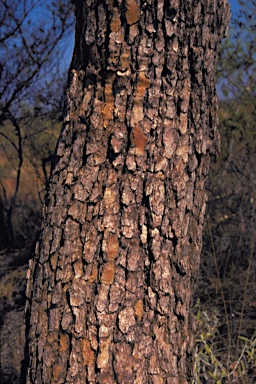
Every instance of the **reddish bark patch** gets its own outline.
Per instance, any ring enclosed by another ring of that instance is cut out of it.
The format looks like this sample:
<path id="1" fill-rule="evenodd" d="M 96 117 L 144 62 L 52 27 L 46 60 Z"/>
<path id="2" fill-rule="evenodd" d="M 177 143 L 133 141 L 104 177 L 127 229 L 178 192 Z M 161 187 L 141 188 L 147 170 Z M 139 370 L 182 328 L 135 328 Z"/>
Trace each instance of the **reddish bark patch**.
<path id="1" fill-rule="evenodd" d="M 147 140 L 146 136 L 142 131 L 139 124 L 134 128 L 134 129 L 131 136 L 131 140 L 132 144 L 136 146 L 136 153 L 139 155 L 143 155 L 145 150 L 145 145 L 146 147 Z"/>
<path id="2" fill-rule="evenodd" d="M 81 341 L 81 346 L 84 363 L 87 366 L 92 366 L 94 363 L 94 353 L 91 347 L 90 342 L 88 339 L 84 339 L 82 340 Z"/>
<path id="3" fill-rule="evenodd" d="M 91 274 L 89 279 L 89 283 L 90 282 L 96 281 L 95 280 L 97 277 L 98 271 L 96 266 L 93 266 L 92 269 Z"/>
<path id="4" fill-rule="evenodd" d="M 110 27 L 112 32 L 116 32 L 120 29 L 121 25 L 119 14 L 116 11 L 111 21 Z"/>
<path id="5" fill-rule="evenodd" d="M 61 334 L 60 337 L 60 352 L 64 352 L 64 351 L 68 350 L 69 346 L 69 336 L 66 334 Z"/>
<path id="6" fill-rule="evenodd" d="M 139 321 L 142 319 L 144 311 L 143 310 L 143 304 L 141 300 L 139 300 L 135 303 L 134 307 L 135 313 Z"/>
<path id="7" fill-rule="evenodd" d="M 103 270 L 101 277 L 101 282 L 108 285 L 113 283 L 114 279 L 115 267 L 114 262 L 110 261 L 111 262 L 107 262 L 104 267 Z"/>
<path id="8" fill-rule="evenodd" d="M 116 257 L 118 252 L 119 245 L 117 236 L 115 235 L 117 234 L 109 234 L 107 240 L 107 256 L 109 261 L 113 261 Z"/>
<path id="9" fill-rule="evenodd" d="M 141 97 L 145 97 L 144 96 L 146 90 L 150 85 L 150 79 L 149 79 L 146 77 L 144 72 L 140 72 L 139 74 L 138 85 L 137 91 Z"/>
<path id="10" fill-rule="evenodd" d="M 133 0 L 127 0 L 127 5 L 126 3 L 127 8 L 126 13 L 126 19 L 128 24 L 130 25 L 134 24 L 139 21 L 140 15 L 140 9 L 137 3 Z"/>
<path id="11" fill-rule="evenodd" d="M 59 382 L 59 380 L 61 376 L 62 370 L 63 372 L 63 367 L 59 365 L 56 365 L 53 370 L 53 374 L 54 382 Z"/>

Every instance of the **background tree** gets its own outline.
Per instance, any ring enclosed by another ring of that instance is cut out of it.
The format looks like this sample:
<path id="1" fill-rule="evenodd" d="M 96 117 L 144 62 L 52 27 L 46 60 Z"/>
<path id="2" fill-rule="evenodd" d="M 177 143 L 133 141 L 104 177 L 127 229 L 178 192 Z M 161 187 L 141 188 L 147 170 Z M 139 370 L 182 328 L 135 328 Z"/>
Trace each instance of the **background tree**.
<path id="1" fill-rule="evenodd" d="M 30 263 L 30 276 L 27 289 L 28 341 L 26 359 L 26 383 L 82 383 L 86 382 L 115 383 L 189 383 L 193 376 L 193 315 L 191 310 L 194 284 L 198 271 L 202 241 L 201 236 L 205 206 L 204 182 L 208 174 L 210 157 L 218 151 L 219 141 L 217 130 L 217 103 L 215 85 L 216 50 L 227 28 L 229 9 L 225 1 L 186 1 L 169 3 L 148 1 L 144 3 L 128 0 L 124 3 L 108 2 L 75 1 L 76 22 L 76 43 L 70 71 L 65 120 L 57 148 L 56 157 L 45 207 L 41 237 L 34 260 Z"/>
<path id="2" fill-rule="evenodd" d="M 59 76 L 63 70 L 60 64 L 56 63 L 61 61 L 60 52 L 60 45 L 62 40 L 66 38 L 73 23 L 71 3 L 67 1 L 60 1 L 56 3 L 51 1 L 25 0 L 21 1 L 13 0 L 0 0 L 0 21 L 1 25 L 0 48 L 0 140 L 2 165 L 1 180 L 0 208 L 1 224 L 0 239 L 2 246 L 13 245 L 19 241 L 13 228 L 13 213 L 17 203 L 18 193 L 20 186 L 22 164 L 32 155 L 26 156 L 27 142 L 33 129 L 33 144 L 37 133 L 45 130 L 46 120 L 48 120 L 48 133 L 49 129 L 49 117 L 55 115 L 55 125 L 59 115 L 60 105 L 66 76 Z M 60 88 L 56 94 L 56 84 L 60 84 Z M 49 99 L 49 94 L 53 95 Z"/>

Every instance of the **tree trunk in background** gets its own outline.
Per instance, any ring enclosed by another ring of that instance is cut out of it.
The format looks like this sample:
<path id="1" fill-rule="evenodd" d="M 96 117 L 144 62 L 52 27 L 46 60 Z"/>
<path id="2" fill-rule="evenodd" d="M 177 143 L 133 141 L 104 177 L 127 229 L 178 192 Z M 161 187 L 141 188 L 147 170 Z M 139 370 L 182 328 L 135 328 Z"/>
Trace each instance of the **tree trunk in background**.
<path id="1" fill-rule="evenodd" d="M 191 308 L 202 243 L 202 229 L 206 200 L 204 185 L 209 169 L 210 155 L 218 153 L 219 137 L 217 130 L 217 101 L 215 89 L 216 50 L 227 28 L 229 9 L 225 0 L 115 1 L 76 0 L 75 7 L 77 24 L 74 54 L 70 70 L 65 121 L 58 144 L 56 159 L 46 200 L 41 237 L 33 260 L 30 265 L 27 292 L 27 320 L 28 332 L 26 362 L 26 383 L 113 383 L 132 384 L 191 383 L 193 375 L 193 316 Z"/>

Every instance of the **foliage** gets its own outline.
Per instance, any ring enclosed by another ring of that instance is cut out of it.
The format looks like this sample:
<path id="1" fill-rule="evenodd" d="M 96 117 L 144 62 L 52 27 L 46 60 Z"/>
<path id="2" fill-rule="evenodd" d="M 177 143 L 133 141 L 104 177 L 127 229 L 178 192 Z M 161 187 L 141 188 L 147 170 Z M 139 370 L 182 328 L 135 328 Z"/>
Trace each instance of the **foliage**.
<path id="1" fill-rule="evenodd" d="M 248 373 L 256 370 L 256 332 L 249 338 L 242 336 L 238 336 L 240 342 L 238 346 L 221 336 L 218 330 L 221 315 L 214 310 L 210 314 L 205 311 L 201 304 L 200 300 L 198 300 L 195 307 L 195 311 L 197 330 L 196 340 L 195 373 L 194 384 L 209 383 L 221 384 L 224 383 L 242 383 L 246 384 L 253 383 L 252 378 L 248 377 Z"/>

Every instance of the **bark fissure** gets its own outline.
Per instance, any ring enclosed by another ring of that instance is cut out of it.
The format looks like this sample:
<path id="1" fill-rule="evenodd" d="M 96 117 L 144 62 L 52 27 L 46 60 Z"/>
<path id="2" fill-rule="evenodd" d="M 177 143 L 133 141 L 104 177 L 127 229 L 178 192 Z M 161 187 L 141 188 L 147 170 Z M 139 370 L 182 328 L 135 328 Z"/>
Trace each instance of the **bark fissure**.
<path id="1" fill-rule="evenodd" d="M 75 50 L 70 70 L 67 97 L 66 118 L 57 147 L 55 163 L 45 207 L 41 239 L 28 275 L 27 308 L 29 326 L 27 383 L 64 383 L 183 384 L 191 382 L 193 374 L 193 318 L 191 310 L 194 285 L 198 269 L 202 242 L 201 237 L 206 198 L 203 186 L 208 173 L 210 153 L 216 152 L 218 142 L 214 68 L 216 60 L 216 48 L 224 34 L 229 9 L 222 0 L 182 1 L 167 1 L 109 0 L 105 2 L 86 0 L 74 1 L 77 21 Z"/>

